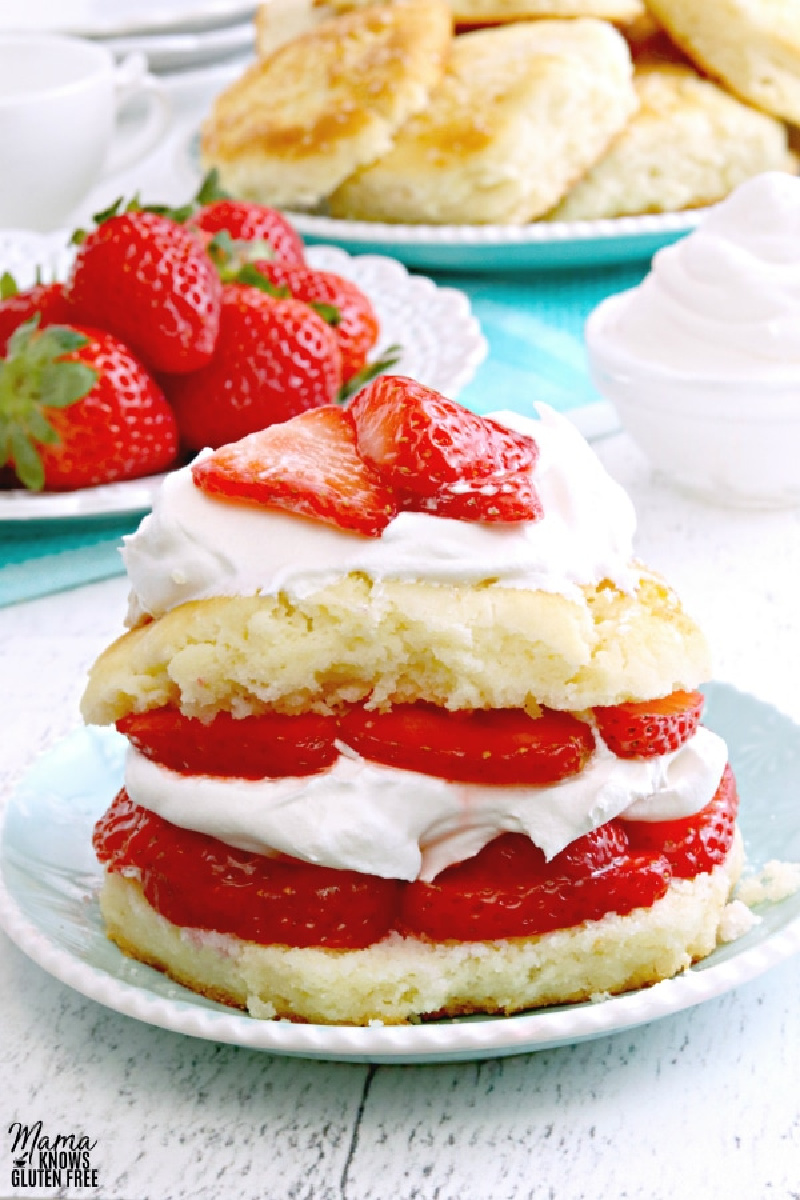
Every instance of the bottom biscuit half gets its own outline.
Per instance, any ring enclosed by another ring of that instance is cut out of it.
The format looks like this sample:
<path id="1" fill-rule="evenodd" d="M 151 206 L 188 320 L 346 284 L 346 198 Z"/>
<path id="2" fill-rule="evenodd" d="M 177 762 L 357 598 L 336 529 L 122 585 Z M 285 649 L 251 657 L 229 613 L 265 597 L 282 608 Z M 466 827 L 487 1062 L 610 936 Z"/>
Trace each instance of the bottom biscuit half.
<path id="1" fill-rule="evenodd" d="M 434 1016 L 516 1012 L 548 1005 L 580 1001 L 639 988 L 673 976 L 715 950 L 724 911 L 740 873 L 744 856 L 739 835 L 726 860 L 712 871 L 690 880 L 673 880 L 665 896 L 648 909 L 638 909 L 625 916 L 609 914 L 602 919 L 537 937 L 466 943 L 433 943 L 394 934 L 363 950 L 334 950 L 260 945 L 228 935 L 176 927 L 147 903 L 136 880 L 107 872 L 99 900 L 109 936 L 125 954 L 158 969 L 194 991 L 264 1019 L 279 1018 L 326 1024 L 399 1024 Z"/>

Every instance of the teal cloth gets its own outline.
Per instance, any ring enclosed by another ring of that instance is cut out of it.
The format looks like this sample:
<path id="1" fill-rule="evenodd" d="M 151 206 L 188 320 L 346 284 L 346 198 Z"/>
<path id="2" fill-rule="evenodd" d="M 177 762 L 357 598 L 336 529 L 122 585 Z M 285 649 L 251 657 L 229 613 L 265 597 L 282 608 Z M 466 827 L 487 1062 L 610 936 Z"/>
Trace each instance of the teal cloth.
<path id="1" fill-rule="evenodd" d="M 0 526 L 0 607 L 32 599 L 123 574 L 124 568 L 119 552 L 123 535 L 130 533 L 136 528 L 140 517 L 135 515 L 123 519 L 38 523 L 5 523 Z"/>
<path id="2" fill-rule="evenodd" d="M 461 289 L 468 295 L 489 345 L 488 356 L 458 398 L 478 413 L 501 409 L 518 410 L 530 416 L 533 401 L 544 401 L 561 412 L 571 412 L 599 402 L 588 376 L 583 343 L 583 326 L 590 312 L 605 296 L 638 284 L 648 269 L 649 262 L 580 270 L 509 273 L 505 275 L 435 274 L 436 283 Z M 141 515 L 125 517 L 31 523 L 0 523 L 0 607 L 123 574 L 119 550 L 122 536 L 135 530 Z"/>
<path id="3" fill-rule="evenodd" d="M 437 275 L 437 282 L 462 289 L 468 296 L 489 345 L 489 353 L 472 380 L 459 394 L 459 400 L 479 413 L 509 408 L 530 415 L 532 401 L 542 401 L 561 412 L 571 412 L 602 401 L 589 380 L 583 337 L 584 324 L 592 309 L 608 295 L 638 285 L 649 268 L 649 262 L 585 271 L 547 271 L 536 275 L 516 273 L 503 276 Z"/>

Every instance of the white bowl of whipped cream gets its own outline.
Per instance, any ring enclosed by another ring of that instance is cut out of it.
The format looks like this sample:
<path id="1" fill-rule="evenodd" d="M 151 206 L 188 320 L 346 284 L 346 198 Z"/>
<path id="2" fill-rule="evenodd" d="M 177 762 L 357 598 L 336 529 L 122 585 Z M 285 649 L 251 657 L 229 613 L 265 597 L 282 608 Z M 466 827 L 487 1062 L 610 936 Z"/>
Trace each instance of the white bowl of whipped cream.
<path id="1" fill-rule="evenodd" d="M 757 508 L 800 506 L 800 178 L 776 172 L 762 174 L 743 184 L 724 201 L 710 210 L 692 234 L 655 254 L 649 274 L 640 286 L 607 298 L 591 314 L 584 330 L 590 370 L 595 386 L 614 406 L 624 427 L 660 474 L 682 489 L 714 503 Z"/>

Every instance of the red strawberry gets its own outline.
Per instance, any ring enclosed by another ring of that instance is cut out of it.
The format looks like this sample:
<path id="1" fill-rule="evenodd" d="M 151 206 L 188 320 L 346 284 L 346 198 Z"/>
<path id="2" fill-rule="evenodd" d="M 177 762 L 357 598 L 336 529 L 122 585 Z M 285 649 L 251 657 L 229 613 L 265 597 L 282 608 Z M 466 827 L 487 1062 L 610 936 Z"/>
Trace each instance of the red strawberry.
<path id="1" fill-rule="evenodd" d="M 351 401 L 349 407 L 355 421 L 359 451 L 364 459 L 370 462 L 397 485 L 421 495 L 436 496 L 441 487 L 492 477 L 503 477 L 532 468 L 539 453 L 533 439 L 513 431 L 488 418 L 480 416 L 419 382 L 402 376 L 384 375 L 364 387 Z"/>
<path id="2" fill-rule="evenodd" d="M 675 876 L 683 878 L 692 878 L 700 873 L 710 871 L 725 859 L 733 843 L 738 805 L 738 796 L 735 779 L 730 765 L 726 765 L 720 784 L 711 802 L 692 817 L 663 822 L 625 821 L 624 826 L 633 849 L 663 854 L 669 861 Z"/>
<path id="3" fill-rule="evenodd" d="M 273 712 L 237 718 L 221 711 L 209 722 L 187 717 L 173 708 L 160 708 L 149 712 L 128 715 L 117 722 L 117 727 L 144 756 L 174 771 L 187 774 L 252 778 L 310 775 L 328 766 L 339 756 L 334 741 L 337 735 L 335 718 L 314 713 L 291 715 Z"/>
<path id="4" fill-rule="evenodd" d="M 6 355 L 9 338 L 17 328 L 38 315 L 40 328 L 53 324 L 66 323 L 69 318 L 62 284 L 58 282 L 47 284 L 38 283 L 30 288 L 19 291 L 12 277 L 6 274 L 0 280 L 0 342 L 0 355 Z"/>
<path id="5" fill-rule="evenodd" d="M 216 269 L 196 234 L 165 216 L 152 212 L 134 210 L 111 216 L 89 233 L 79 247 L 65 291 L 74 320 L 108 330 L 127 344 L 151 370 L 172 373 L 192 372 L 205 364 L 212 356 L 218 332 L 222 286 Z"/>
<path id="6" fill-rule="evenodd" d="M 342 378 L 345 383 L 364 367 L 369 353 L 376 343 L 379 335 L 379 322 L 371 301 L 354 282 L 330 271 L 315 270 L 306 266 L 291 266 L 283 262 L 256 261 L 253 265 L 276 288 L 286 289 L 291 296 L 314 306 L 335 330 L 342 358 Z"/>
<path id="7" fill-rule="evenodd" d="M 234 284 L 224 287 L 218 343 L 211 361 L 199 371 L 163 381 L 168 398 L 175 410 L 183 443 L 190 449 L 216 448 L 276 423 L 283 422 L 300 413 L 335 401 L 340 385 L 340 357 L 335 334 L 320 316 L 302 302 L 290 299 L 279 300 L 250 287 Z"/>
<path id="8" fill-rule="evenodd" d="M 207 493 L 279 508 L 370 536 L 378 536 L 397 513 L 396 496 L 375 471 L 358 457 L 352 418 L 347 411 L 330 405 L 303 413 L 284 424 L 273 425 L 196 461 L 191 468 L 195 484 Z"/>
<path id="9" fill-rule="evenodd" d="M 516 785 L 541 786 L 580 772 L 595 747 L 591 727 L 570 714 L 544 709 L 535 720 L 522 710 L 508 709 L 452 712 L 426 704 L 396 705 L 384 712 L 370 711 L 356 705 L 340 718 L 341 739 L 368 760 L 450 780 L 487 785 Z"/>
<path id="10" fill-rule="evenodd" d="M 215 200 L 202 206 L 191 217 L 188 224 L 211 236 L 224 232 L 235 242 L 264 243 L 259 248 L 259 258 L 273 258 L 281 263 L 302 265 L 305 261 L 303 242 L 296 230 L 282 214 L 271 208 L 251 202 L 226 199 Z"/>
<path id="11" fill-rule="evenodd" d="M 614 821 L 577 840 L 547 863 L 542 852 L 524 834 L 502 833 L 474 857 L 447 868 L 431 882 L 414 881 L 403 890 L 400 924 L 403 931 L 436 940 L 489 940 L 536 935 L 598 919 L 610 911 L 623 915 L 639 907 L 648 907 L 667 892 L 671 873 L 665 856 L 630 852 L 624 832 Z"/>
<path id="12" fill-rule="evenodd" d="M 543 514 L 543 507 L 535 487 L 530 469 L 502 477 L 462 481 L 449 487 L 442 487 L 435 496 L 414 496 L 412 509 L 451 519 L 484 523 L 538 520 Z"/>
<path id="13" fill-rule="evenodd" d="M 534 440 L 476 414 L 418 382 L 401 376 L 383 375 L 359 391 L 348 406 L 355 422 L 359 453 L 410 499 L 407 507 L 457 519 L 487 522 L 537 520 L 543 511 L 530 474 L 539 454 Z"/>
<path id="14" fill-rule="evenodd" d="M 656 757 L 676 750 L 693 736 L 699 724 L 704 705 L 704 698 L 701 692 L 676 691 L 670 695 L 654 700 L 593 709 L 599 732 L 609 749 L 616 755 L 623 758 L 645 758 Z"/>
<path id="15" fill-rule="evenodd" d="M 64 491 L 156 473 L 172 465 L 176 457 L 178 444 L 175 418 L 158 385 L 126 347 L 113 336 L 87 327 L 51 326 L 41 332 L 29 325 L 12 334 L 8 356 L 0 365 L 0 463 L 11 463 L 23 485 L 33 490 Z"/>

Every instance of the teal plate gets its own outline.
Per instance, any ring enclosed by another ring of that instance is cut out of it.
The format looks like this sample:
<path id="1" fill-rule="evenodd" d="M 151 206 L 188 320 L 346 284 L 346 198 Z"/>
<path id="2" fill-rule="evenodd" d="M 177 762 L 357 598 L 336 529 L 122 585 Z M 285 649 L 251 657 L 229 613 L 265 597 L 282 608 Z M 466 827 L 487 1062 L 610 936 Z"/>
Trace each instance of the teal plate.
<path id="1" fill-rule="evenodd" d="M 649 988 L 592 1003 L 576 1004 L 507 1017 L 475 1017 L 415 1025 L 359 1028 L 256 1020 L 189 992 L 156 971 L 125 958 L 105 937 L 96 897 L 101 875 L 91 848 L 91 829 L 121 785 L 125 742 L 113 729 L 79 729 L 39 760 L 7 802 L 0 846 L 0 924 L 16 944 L 46 971 L 84 995 L 143 1022 L 193 1036 L 292 1056 L 356 1062 L 423 1063 L 476 1059 L 529 1052 L 604 1036 L 686 1009 L 748 981 L 800 949 L 800 892 L 757 910 L 761 920 L 744 936 L 721 947 L 690 971 Z M 800 861 L 800 811 L 797 800 L 800 771 L 800 728 L 774 708 L 725 684 L 708 685 L 705 722 L 727 740 L 742 799 L 740 823 L 751 869 L 757 872 L 770 860 Z"/>
<path id="2" fill-rule="evenodd" d="M 309 246 L 321 243 L 340 246 L 352 254 L 388 254 L 413 269 L 470 273 L 526 272 L 529 279 L 542 271 L 597 267 L 633 262 L 648 263 L 654 253 L 694 229 L 704 210 L 686 212 L 586 221 L 558 222 L 541 221 L 521 226 L 493 225 L 477 226 L 392 225 L 372 222 L 339 220 L 320 215 L 292 212 L 286 214 Z"/>

